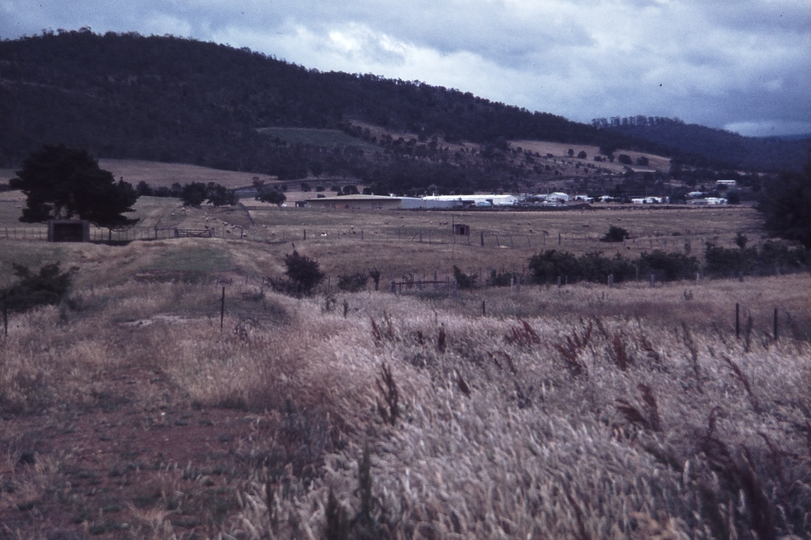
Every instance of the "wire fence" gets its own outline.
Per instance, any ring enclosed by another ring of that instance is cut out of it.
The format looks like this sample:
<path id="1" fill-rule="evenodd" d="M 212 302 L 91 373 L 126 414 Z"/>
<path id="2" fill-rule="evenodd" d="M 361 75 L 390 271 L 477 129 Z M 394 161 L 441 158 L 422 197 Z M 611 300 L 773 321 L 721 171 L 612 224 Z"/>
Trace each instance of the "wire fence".
<path id="1" fill-rule="evenodd" d="M 117 230 L 90 226 L 88 241 L 99 243 L 123 243 L 135 241 L 164 240 L 192 237 L 215 238 L 273 244 L 304 241 L 331 242 L 345 240 L 365 242 L 471 246 L 531 250 L 562 249 L 583 251 L 613 248 L 628 250 L 642 250 L 689 251 L 691 244 L 700 249 L 707 241 L 719 245 L 732 245 L 732 239 L 703 235 L 655 236 L 628 239 L 620 243 L 608 244 L 602 241 L 603 235 L 596 234 L 549 231 L 531 233 L 513 233 L 495 230 L 480 230 L 468 235 L 455 235 L 449 226 L 446 230 L 412 228 L 384 228 L 368 230 L 352 227 L 329 228 L 305 226 L 301 228 L 256 226 L 243 227 L 238 225 L 230 224 L 224 226 L 195 229 L 176 227 L 134 227 Z M 0 240 L 48 241 L 48 230 L 46 226 L 34 227 L 7 227 L 0 229 Z"/>

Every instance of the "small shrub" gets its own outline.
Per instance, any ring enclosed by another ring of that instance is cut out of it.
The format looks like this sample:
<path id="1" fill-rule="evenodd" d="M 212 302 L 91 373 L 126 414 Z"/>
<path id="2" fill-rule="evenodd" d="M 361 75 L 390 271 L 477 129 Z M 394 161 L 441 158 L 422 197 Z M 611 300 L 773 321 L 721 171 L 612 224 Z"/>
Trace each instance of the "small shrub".
<path id="1" fill-rule="evenodd" d="M 611 225 L 607 233 L 600 239 L 603 242 L 622 242 L 625 238 L 629 237 L 629 233 L 626 229 Z"/>
<path id="2" fill-rule="evenodd" d="M 44 265 L 37 274 L 31 272 L 29 268 L 23 265 L 13 264 L 14 274 L 18 277 L 18 282 L 0 292 L 0 297 L 6 310 L 22 312 L 43 305 L 51 305 L 59 303 L 68 293 L 73 275 L 79 269 L 75 266 L 66 272 L 60 272 L 60 262 Z"/>
<path id="3" fill-rule="evenodd" d="M 513 272 L 505 272 L 499 273 L 495 270 L 492 270 L 490 276 L 487 280 L 487 285 L 491 287 L 506 287 L 511 285 L 517 281 L 518 274 Z"/>
<path id="4" fill-rule="evenodd" d="M 471 289 L 475 287 L 476 280 L 478 276 L 477 274 L 470 275 L 466 274 L 459 269 L 455 264 L 453 267 L 454 277 L 460 289 Z"/>

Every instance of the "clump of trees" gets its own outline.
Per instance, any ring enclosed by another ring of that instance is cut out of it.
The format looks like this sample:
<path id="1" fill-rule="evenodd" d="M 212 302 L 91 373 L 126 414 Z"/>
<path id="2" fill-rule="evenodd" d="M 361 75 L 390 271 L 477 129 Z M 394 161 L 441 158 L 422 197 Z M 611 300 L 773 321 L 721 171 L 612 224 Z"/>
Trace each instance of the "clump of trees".
<path id="1" fill-rule="evenodd" d="M 707 243 L 705 247 L 705 262 L 704 273 L 710 276 L 719 277 L 728 277 L 741 274 L 752 275 L 773 274 L 779 272 L 787 273 L 808 270 L 811 266 L 811 251 L 800 246 L 791 247 L 773 242 L 767 242 L 758 250 L 756 246 L 746 247 L 746 237 L 739 233 L 735 240 L 738 248 L 726 248 L 717 246 L 712 243 Z"/>
<path id="2" fill-rule="evenodd" d="M 811 159 L 809 159 L 802 172 L 791 171 L 782 173 L 773 181 L 763 186 L 758 208 L 765 218 L 764 227 L 773 235 L 798 242 L 807 249 L 811 249 Z"/>
<path id="3" fill-rule="evenodd" d="M 182 186 L 179 196 L 185 206 L 199 206 L 206 201 L 215 206 L 230 206 L 235 205 L 239 202 L 239 198 L 234 189 L 230 190 L 219 184 L 211 182 L 207 184 L 199 182 L 193 182 Z"/>
<path id="4" fill-rule="evenodd" d="M 605 282 L 609 275 L 613 275 L 616 283 L 636 279 L 640 276 L 646 276 L 652 273 L 661 281 L 670 281 L 691 277 L 699 270 L 699 264 L 696 258 L 680 253 L 669 253 L 659 250 L 642 254 L 637 260 L 629 260 L 618 254 L 610 259 L 598 252 L 588 253 L 578 257 L 571 253 L 547 250 L 530 258 L 528 266 L 536 283 L 552 283 L 560 277 L 565 278 L 567 282 L 587 281 L 598 282 Z"/>
<path id="5" fill-rule="evenodd" d="M 121 180 L 115 181 L 112 173 L 100 168 L 97 161 L 86 150 L 69 148 L 64 145 L 46 145 L 25 159 L 22 168 L 9 183 L 11 188 L 21 190 L 27 198 L 20 222 L 45 222 L 52 219 L 85 219 L 98 226 L 110 228 L 132 226 L 137 220 L 122 215 L 134 211 L 133 207 L 139 195 L 130 184 Z"/>

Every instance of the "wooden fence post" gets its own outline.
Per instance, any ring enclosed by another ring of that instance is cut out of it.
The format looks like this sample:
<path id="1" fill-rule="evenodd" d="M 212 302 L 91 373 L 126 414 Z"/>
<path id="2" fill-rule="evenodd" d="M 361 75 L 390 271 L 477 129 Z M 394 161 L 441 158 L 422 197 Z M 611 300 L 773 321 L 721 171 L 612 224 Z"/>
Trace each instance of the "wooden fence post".
<path id="1" fill-rule="evenodd" d="M 740 304 L 736 302 L 735 311 L 735 327 L 736 339 L 740 339 Z"/>
<path id="2" fill-rule="evenodd" d="M 221 306 L 221 330 L 223 329 L 224 319 L 224 315 L 225 295 L 225 288 L 223 285 L 222 289 Z"/>
<path id="3" fill-rule="evenodd" d="M 778 308 L 774 307 L 773 328 L 773 336 L 775 341 L 779 340 L 778 339 Z"/>

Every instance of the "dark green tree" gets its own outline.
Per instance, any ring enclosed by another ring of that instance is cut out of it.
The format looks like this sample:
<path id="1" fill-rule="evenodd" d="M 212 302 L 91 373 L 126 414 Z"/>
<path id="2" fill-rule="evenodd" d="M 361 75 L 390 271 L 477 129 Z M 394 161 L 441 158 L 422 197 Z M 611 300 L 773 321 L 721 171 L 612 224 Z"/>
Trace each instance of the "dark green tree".
<path id="1" fill-rule="evenodd" d="M 271 203 L 280 206 L 286 201 L 286 195 L 280 191 L 276 189 L 270 188 L 261 188 L 255 197 L 255 200 Z"/>
<path id="2" fill-rule="evenodd" d="M 111 172 L 99 168 L 98 163 L 87 151 L 69 148 L 64 145 L 54 146 L 46 145 L 26 158 L 21 169 L 9 183 L 12 188 L 21 190 L 27 197 L 20 222 L 43 222 L 53 219 L 68 219 L 76 217 L 88 220 L 98 226 L 112 228 L 134 225 L 138 220 L 125 217 L 123 213 L 132 212 L 138 195 L 132 185 L 122 180 L 116 183 Z"/>
<path id="3" fill-rule="evenodd" d="M 286 254 L 284 258 L 284 263 L 286 267 L 285 275 L 295 284 L 301 293 L 310 294 L 315 287 L 324 279 L 325 275 L 320 269 L 319 263 L 313 259 L 300 254 L 294 249 L 293 254 Z"/>
<path id="4" fill-rule="evenodd" d="M 215 206 L 232 206 L 238 204 L 239 200 L 239 197 L 234 189 L 227 189 L 226 187 L 219 184 L 209 183 L 206 192 L 207 198 L 210 203 Z"/>
<path id="5" fill-rule="evenodd" d="M 180 193 L 180 197 L 184 206 L 200 206 L 206 199 L 208 194 L 208 190 L 206 185 L 200 182 L 194 182 L 183 185 Z"/>
<path id="6" fill-rule="evenodd" d="M 811 158 L 802 172 L 783 172 L 775 180 L 763 185 L 758 208 L 765 218 L 764 226 L 772 235 L 799 242 L 807 249 L 811 249 Z"/>

